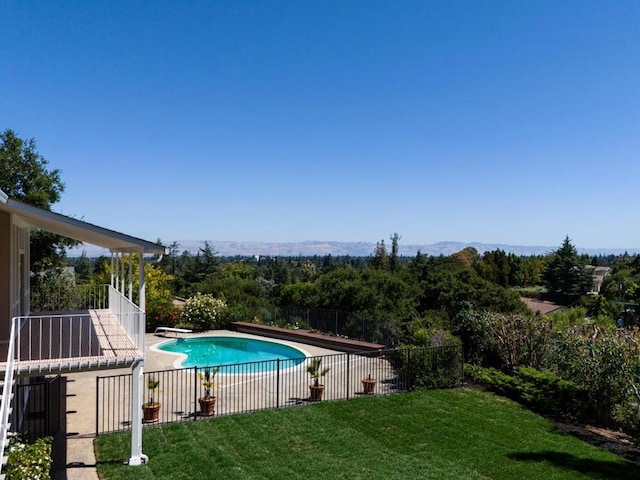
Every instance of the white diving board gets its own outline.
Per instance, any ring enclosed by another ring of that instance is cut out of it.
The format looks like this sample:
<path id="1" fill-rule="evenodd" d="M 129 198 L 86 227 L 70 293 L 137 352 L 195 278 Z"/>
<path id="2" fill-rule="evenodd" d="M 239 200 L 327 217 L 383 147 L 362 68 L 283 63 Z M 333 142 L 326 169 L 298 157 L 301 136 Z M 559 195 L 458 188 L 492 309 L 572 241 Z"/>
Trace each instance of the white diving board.
<path id="1" fill-rule="evenodd" d="M 178 328 L 172 327 L 168 327 L 158 326 L 160 327 L 156 327 L 154 334 L 158 335 L 159 333 L 163 333 L 165 337 L 167 332 L 175 333 L 176 337 L 179 333 L 185 334 L 194 332 L 190 329 Z"/>

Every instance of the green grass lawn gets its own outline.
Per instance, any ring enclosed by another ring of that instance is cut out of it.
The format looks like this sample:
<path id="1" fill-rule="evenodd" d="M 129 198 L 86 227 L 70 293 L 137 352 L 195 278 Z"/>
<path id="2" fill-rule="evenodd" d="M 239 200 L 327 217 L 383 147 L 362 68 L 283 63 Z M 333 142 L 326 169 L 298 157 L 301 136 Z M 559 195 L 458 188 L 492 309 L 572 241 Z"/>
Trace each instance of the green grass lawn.
<path id="1" fill-rule="evenodd" d="M 608 452 L 594 447 L 562 432 L 546 421 L 512 402 L 488 393 L 466 389 L 427 391 L 380 397 L 368 397 L 339 402 L 325 402 L 308 406 L 232 416 L 144 429 L 144 451 L 150 459 L 148 464 L 137 467 L 123 465 L 129 454 L 130 434 L 103 435 L 96 439 L 97 467 L 102 479 L 296 479 L 533 479 L 640 479 L 640 467 Z"/>

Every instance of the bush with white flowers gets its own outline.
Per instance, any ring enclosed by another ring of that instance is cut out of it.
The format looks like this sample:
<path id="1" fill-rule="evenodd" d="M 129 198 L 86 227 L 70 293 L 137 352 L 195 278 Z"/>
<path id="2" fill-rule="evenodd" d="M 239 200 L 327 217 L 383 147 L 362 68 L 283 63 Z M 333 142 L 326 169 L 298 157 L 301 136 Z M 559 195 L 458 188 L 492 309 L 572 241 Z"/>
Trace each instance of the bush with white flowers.
<path id="1" fill-rule="evenodd" d="M 195 329 L 204 330 L 218 327 L 218 320 L 221 312 L 228 307 L 223 300 L 215 298 L 210 294 L 204 294 L 198 293 L 187 300 L 183 306 L 180 319 L 182 324 L 189 326 Z"/>
<path id="2" fill-rule="evenodd" d="M 8 480 L 51 480 L 51 466 L 52 462 L 51 453 L 51 448 L 52 437 L 46 437 L 37 439 L 34 443 L 30 444 L 23 442 L 18 436 L 14 436 L 10 441 L 7 451 L 7 462 L 6 467 L 3 472 Z"/>

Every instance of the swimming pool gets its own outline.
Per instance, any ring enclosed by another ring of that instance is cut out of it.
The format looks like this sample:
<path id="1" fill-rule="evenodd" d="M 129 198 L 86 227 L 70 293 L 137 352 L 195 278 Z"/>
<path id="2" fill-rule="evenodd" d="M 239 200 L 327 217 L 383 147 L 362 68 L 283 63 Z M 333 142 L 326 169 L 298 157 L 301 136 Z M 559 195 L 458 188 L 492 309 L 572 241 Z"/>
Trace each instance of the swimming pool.
<path id="1" fill-rule="evenodd" d="M 157 349 L 161 351 L 180 354 L 185 357 L 180 363 L 182 368 L 244 364 L 250 362 L 261 362 L 258 366 L 244 366 L 242 370 L 272 371 L 278 368 L 276 360 L 281 359 L 280 368 L 289 368 L 305 361 L 306 357 L 305 353 L 293 347 L 279 343 L 249 338 L 239 337 L 213 336 L 198 337 L 172 340 L 158 345 Z M 221 368 L 220 373 L 230 373 L 231 368 Z"/>

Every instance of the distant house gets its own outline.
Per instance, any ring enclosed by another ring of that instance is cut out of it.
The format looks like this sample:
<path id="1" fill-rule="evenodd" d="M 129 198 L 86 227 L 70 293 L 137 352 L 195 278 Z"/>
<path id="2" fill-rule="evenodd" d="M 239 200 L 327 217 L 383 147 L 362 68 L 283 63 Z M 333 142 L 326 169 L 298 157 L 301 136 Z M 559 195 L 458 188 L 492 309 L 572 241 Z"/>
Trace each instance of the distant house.
<path id="1" fill-rule="evenodd" d="M 560 311 L 567 310 L 564 306 L 547 301 L 543 301 L 538 299 L 525 297 L 520 297 L 521 301 L 527 305 L 533 312 L 538 313 L 544 315 L 551 315 Z"/>
<path id="2" fill-rule="evenodd" d="M 599 294 L 602 285 L 605 278 L 610 272 L 610 267 L 596 266 L 590 266 L 590 265 L 586 268 L 592 269 L 593 277 L 593 284 L 591 290 L 587 293 L 591 295 Z"/>
<path id="3" fill-rule="evenodd" d="M 142 452 L 141 418 L 142 390 L 141 382 L 144 360 L 145 302 L 144 255 L 166 253 L 165 247 L 157 244 L 32 206 L 10 198 L 0 190 L 0 360 L 0 372 L 5 373 L 0 412 L 0 457 L 3 456 L 9 429 L 17 429 L 21 420 L 21 412 L 17 405 L 10 405 L 15 384 L 28 385 L 31 377 L 55 373 L 129 367 L 133 370 L 132 442 L 130 464 L 136 465 L 147 459 Z M 110 284 L 84 294 L 81 309 L 72 311 L 33 312 L 31 306 L 30 273 L 30 233 L 37 228 L 108 249 L 111 253 L 112 273 Z M 138 305 L 133 302 L 132 254 L 138 254 L 139 267 Z"/>

